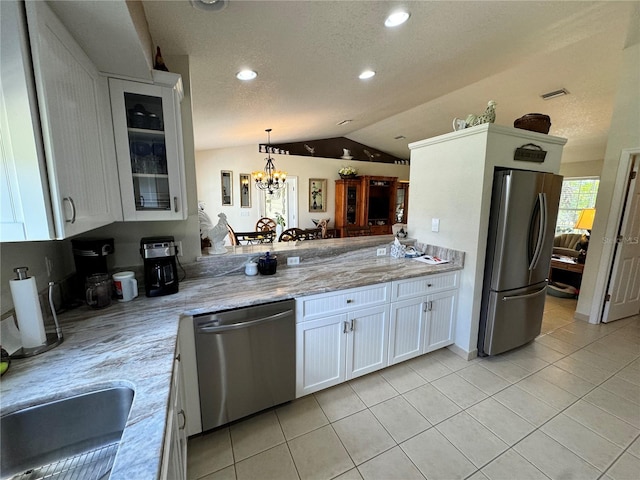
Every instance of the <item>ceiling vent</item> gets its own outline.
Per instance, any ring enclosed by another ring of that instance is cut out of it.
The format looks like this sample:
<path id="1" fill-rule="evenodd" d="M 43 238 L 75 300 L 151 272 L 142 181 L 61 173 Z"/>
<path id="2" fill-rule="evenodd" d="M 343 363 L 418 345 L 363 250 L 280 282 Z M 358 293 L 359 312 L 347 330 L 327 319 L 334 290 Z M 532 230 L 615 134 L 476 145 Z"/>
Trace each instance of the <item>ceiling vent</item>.
<path id="1" fill-rule="evenodd" d="M 562 96 L 569 94 L 569 92 L 564 88 L 561 89 L 543 94 L 541 96 L 542 99 L 547 100 Z"/>

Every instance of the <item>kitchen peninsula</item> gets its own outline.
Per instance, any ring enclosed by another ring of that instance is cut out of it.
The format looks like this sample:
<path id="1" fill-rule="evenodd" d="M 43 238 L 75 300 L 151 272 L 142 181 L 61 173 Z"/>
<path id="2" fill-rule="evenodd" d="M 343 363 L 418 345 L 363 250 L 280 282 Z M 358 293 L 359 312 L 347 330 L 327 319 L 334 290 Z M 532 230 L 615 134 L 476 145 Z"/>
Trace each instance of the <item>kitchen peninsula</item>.
<path id="1" fill-rule="evenodd" d="M 256 251 L 203 259 L 186 267 L 192 278 L 181 283 L 179 293 L 159 298 L 140 297 L 128 303 L 117 303 L 104 310 L 93 310 L 83 307 L 59 316 L 65 338 L 63 344 L 48 352 L 29 359 L 14 361 L 9 372 L 2 378 L 2 414 L 45 402 L 112 386 L 127 386 L 135 391 L 134 401 L 111 474 L 111 479 L 155 479 L 160 478 L 169 404 L 180 320 L 200 313 L 213 312 L 338 290 L 462 270 L 464 253 L 428 246 L 428 252 L 451 261 L 440 265 L 429 265 L 406 258 L 376 257 L 376 247 L 391 244 L 393 236 L 378 236 L 373 239 L 352 239 L 317 241 L 313 256 L 299 253 L 313 250 L 309 244 L 292 246 L 302 259 L 299 266 L 286 268 L 286 260 L 274 276 L 216 275 L 214 266 L 223 257 L 230 263 L 235 256 L 256 255 Z"/>

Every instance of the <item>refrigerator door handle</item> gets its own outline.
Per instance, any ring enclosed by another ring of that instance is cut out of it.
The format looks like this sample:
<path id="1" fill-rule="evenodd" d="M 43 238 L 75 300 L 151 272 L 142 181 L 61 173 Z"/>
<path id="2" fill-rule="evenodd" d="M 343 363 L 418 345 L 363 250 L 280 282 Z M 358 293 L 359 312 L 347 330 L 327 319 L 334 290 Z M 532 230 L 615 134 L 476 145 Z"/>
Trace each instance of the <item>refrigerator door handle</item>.
<path id="1" fill-rule="evenodd" d="M 539 223 L 539 227 L 536 246 L 529 268 L 530 271 L 536 268 L 542 252 L 545 241 L 547 225 L 547 210 L 546 193 L 538 193 L 538 201 L 540 206 Z"/>
<path id="2" fill-rule="evenodd" d="M 528 294 L 522 295 L 506 296 L 502 298 L 503 301 L 516 300 L 518 300 L 528 298 L 535 297 L 541 294 L 542 293 L 546 292 L 547 287 L 546 284 L 543 288 L 535 292 Z"/>

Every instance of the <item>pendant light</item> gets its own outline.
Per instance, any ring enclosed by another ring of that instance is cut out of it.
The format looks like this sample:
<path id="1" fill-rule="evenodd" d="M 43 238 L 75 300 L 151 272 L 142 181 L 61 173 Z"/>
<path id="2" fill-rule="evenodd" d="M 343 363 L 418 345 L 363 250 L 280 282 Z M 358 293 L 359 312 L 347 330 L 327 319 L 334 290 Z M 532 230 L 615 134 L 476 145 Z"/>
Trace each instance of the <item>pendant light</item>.
<path id="1" fill-rule="evenodd" d="M 267 190 L 269 194 L 273 194 L 274 191 L 284 187 L 286 179 L 286 172 L 283 172 L 276 169 L 270 154 L 272 150 L 270 143 L 270 133 L 273 129 L 265 129 L 268 135 L 267 154 L 266 163 L 264 171 L 257 171 L 251 172 L 257 188 L 263 190 Z"/>

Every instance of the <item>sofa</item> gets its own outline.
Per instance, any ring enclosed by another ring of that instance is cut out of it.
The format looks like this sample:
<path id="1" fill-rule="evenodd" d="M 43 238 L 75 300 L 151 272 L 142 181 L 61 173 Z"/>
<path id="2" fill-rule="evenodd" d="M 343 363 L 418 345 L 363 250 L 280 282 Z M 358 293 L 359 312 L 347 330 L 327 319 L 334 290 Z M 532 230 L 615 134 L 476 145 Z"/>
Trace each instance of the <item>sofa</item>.
<path id="1" fill-rule="evenodd" d="M 580 248 L 576 249 L 579 243 L 583 243 L 587 238 L 583 239 L 583 234 L 573 234 L 569 233 L 567 234 L 561 234 L 555 237 L 553 243 L 553 255 L 559 255 L 568 256 L 576 258 L 579 256 Z"/>

